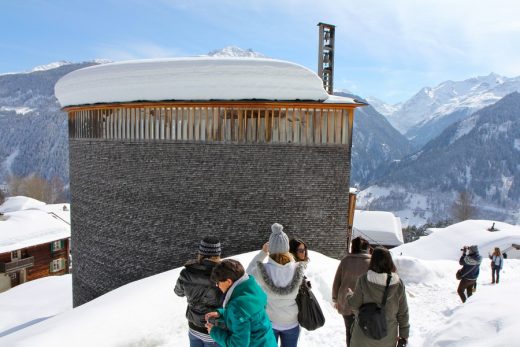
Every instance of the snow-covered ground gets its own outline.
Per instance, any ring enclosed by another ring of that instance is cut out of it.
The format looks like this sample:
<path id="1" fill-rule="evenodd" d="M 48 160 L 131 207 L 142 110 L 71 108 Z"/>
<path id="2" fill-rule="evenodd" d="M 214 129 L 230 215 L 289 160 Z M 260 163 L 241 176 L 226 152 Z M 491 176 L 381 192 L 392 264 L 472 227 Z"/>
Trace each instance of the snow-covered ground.
<path id="1" fill-rule="evenodd" d="M 520 304 L 515 298 L 520 289 L 520 259 L 506 259 L 499 285 L 491 285 L 489 261 L 484 257 L 476 293 L 463 305 L 456 293 L 457 282 L 455 278 L 461 246 L 469 244 L 478 244 L 484 256 L 491 247 L 517 243 L 520 238 L 520 227 L 497 222 L 498 232 L 487 232 L 492 221 L 467 221 L 439 230 L 415 242 L 403 245 L 393 250 L 398 271 L 406 286 L 410 309 L 411 333 L 409 347 L 424 346 L 520 346 L 517 332 L 520 331 L 520 321 L 516 318 Z M 0 294 L 0 346 L 188 346 L 187 325 L 184 316 L 186 304 L 185 299 L 174 296 L 173 287 L 181 269 L 177 268 L 124 286 L 75 309 L 70 306 L 71 276 L 48 278 L 27 283 Z M 313 332 L 302 331 L 299 346 L 343 346 L 345 338 L 343 320 L 331 305 L 331 288 L 334 274 L 339 261 L 311 251 L 307 275 L 313 283 L 313 289 L 322 306 L 326 319 L 325 326 Z M 233 256 L 247 266 L 255 252 Z M 47 301 L 50 294 L 60 302 L 53 304 Z"/>

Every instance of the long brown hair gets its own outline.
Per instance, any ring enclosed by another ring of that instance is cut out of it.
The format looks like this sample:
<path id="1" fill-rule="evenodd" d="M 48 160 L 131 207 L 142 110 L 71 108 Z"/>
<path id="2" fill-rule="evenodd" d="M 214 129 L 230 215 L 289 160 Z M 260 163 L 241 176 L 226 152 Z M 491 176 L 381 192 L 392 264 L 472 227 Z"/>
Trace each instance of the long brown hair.
<path id="1" fill-rule="evenodd" d="M 499 247 L 495 247 L 494 250 L 493 254 L 491 255 L 497 256 L 501 256 L 501 252 Z"/>
<path id="2" fill-rule="evenodd" d="M 284 265 L 294 260 L 294 259 L 291 253 L 287 252 L 285 253 L 274 253 L 269 255 L 269 257 L 279 264 Z"/>

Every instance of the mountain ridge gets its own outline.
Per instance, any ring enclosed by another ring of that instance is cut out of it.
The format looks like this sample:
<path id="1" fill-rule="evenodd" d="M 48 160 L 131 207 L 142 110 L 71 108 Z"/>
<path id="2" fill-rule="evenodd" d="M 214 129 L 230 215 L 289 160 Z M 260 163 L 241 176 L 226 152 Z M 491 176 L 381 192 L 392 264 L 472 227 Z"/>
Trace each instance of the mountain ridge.
<path id="1" fill-rule="evenodd" d="M 424 219 L 436 222 L 449 214 L 450 208 L 458 192 L 470 191 L 481 208 L 477 217 L 514 221 L 519 217 L 515 214 L 520 206 L 520 119 L 520 93 L 514 91 L 497 102 L 478 111 L 467 118 L 450 125 L 437 137 L 429 142 L 418 151 L 400 160 L 389 164 L 378 172 L 379 176 L 371 181 L 371 188 L 361 195 L 362 204 L 371 208 L 382 208 L 395 211 L 408 210 L 427 211 L 431 214 Z M 422 199 L 421 207 L 413 206 L 415 202 Z M 413 194 L 417 195 L 414 201 L 409 197 Z"/>

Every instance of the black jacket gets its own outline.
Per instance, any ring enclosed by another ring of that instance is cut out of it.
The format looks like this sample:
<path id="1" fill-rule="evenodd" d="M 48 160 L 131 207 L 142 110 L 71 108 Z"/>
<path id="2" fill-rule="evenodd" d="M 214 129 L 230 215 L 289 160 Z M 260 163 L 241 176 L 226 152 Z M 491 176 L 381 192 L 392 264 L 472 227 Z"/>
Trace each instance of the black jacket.
<path id="1" fill-rule="evenodd" d="M 204 317 L 206 313 L 213 311 L 222 306 L 224 295 L 210 278 L 211 273 L 216 263 L 205 259 L 200 263 L 193 261 L 188 262 L 185 267 L 181 272 L 176 284 L 174 291 L 178 296 L 186 296 L 188 304 L 186 315 L 190 328 L 203 333 L 208 334 L 207 330 L 204 325 L 206 324 Z"/>

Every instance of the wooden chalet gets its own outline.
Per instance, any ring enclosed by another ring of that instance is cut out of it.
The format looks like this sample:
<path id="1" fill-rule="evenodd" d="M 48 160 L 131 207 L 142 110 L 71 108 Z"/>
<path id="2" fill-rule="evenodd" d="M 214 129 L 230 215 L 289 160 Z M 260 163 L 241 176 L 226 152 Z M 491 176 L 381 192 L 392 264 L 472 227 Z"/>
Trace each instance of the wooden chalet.
<path id="1" fill-rule="evenodd" d="M 38 204 L 37 208 L 24 206 L 21 211 L 11 207 L 6 209 L 10 212 L 3 210 L 0 221 L 0 293 L 25 282 L 48 276 L 61 275 L 69 273 L 70 236 L 69 209 L 67 205 L 44 205 Z M 9 199 L 16 199 L 20 201 L 25 201 L 30 198 L 20 197 L 8 198 L 7 203 L 10 203 Z"/>

